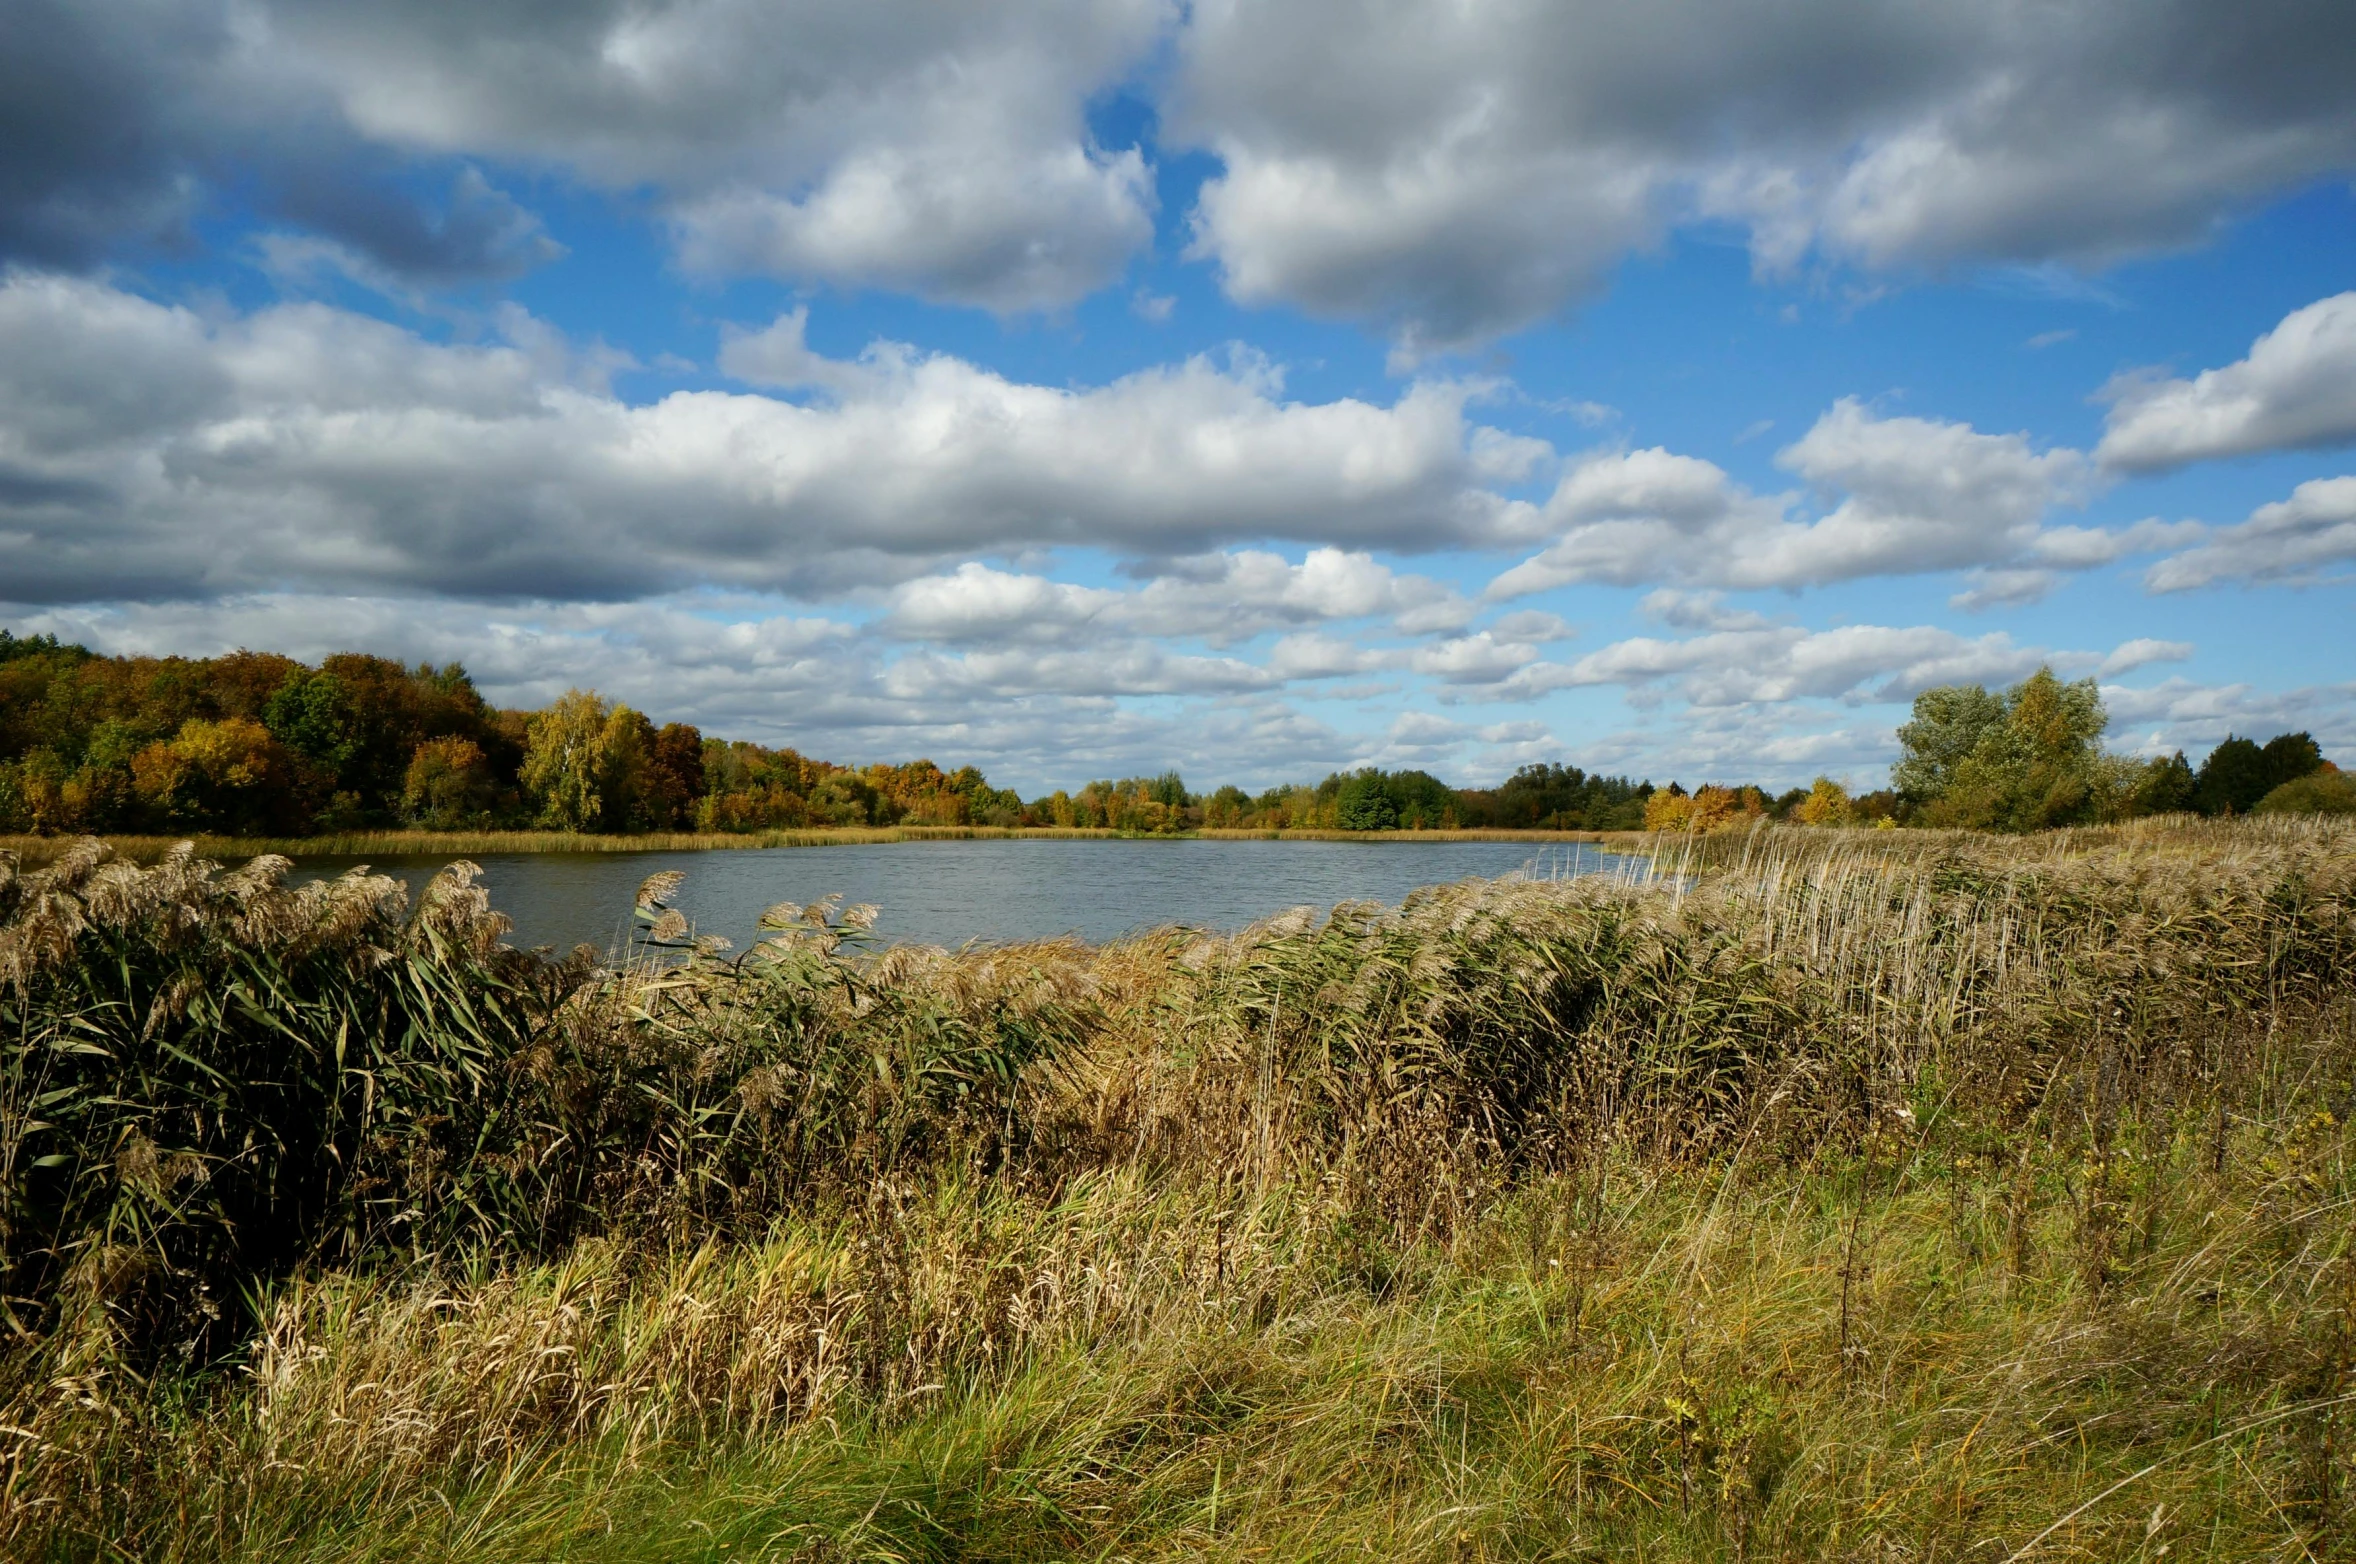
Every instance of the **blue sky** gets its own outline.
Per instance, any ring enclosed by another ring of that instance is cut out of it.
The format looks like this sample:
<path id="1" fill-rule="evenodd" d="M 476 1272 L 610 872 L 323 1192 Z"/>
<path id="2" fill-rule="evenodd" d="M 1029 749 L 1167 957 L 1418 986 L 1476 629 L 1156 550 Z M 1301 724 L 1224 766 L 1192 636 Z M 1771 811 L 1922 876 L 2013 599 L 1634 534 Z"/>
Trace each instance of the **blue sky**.
<path id="1" fill-rule="evenodd" d="M 585 684 L 650 712 L 839 759 L 972 761 L 1025 792 L 1165 768 L 1257 786 L 1371 762 L 1483 783 L 1535 759 L 1661 778 L 1880 784 L 1911 695 L 1935 682 L 2010 682 L 2041 663 L 2102 681 L 2118 747 L 2148 752 L 2307 727 L 2344 763 L 2356 749 L 2349 592 L 2356 545 L 2356 23 L 2341 5 L 2092 1 L 1938 10 L 1867 0 L 1767 5 L 1053 0 L 991 8 L 724 0 L 466 8 L 209 0 L 21 1 L 0 31 L 0 621 L 119 651 L 362 650 L 466 664 L 495 700 L 530 705 Z"/>

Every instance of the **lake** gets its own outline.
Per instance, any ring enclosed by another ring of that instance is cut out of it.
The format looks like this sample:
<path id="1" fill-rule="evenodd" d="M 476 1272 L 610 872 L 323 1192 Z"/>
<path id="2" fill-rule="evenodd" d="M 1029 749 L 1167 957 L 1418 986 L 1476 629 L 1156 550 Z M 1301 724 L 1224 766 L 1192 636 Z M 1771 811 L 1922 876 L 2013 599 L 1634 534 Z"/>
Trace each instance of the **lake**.
<path id="1" fill-rule="evenodd" d="M 675 902 L 704 934 L 723 934 L 743 950 L 754 940 L 761 911 L 780 901 L 811 902 L 831 894 L 881 908 L 875 932 L 884 941 L 955 945 L 1073 935 L 1093 943 L 1169 923 L 1227 932 L 1290 907 L 1358 900 L 1395 905 L 1419 887 L 1530 869 L 1539 875 L 1642 871 L 1642 863 L 1572 843 L 1065 839 L 907 842 L 802 848 L 595 854 L 505 854 L 478 858 L 494 906 L 514 921 L 516 945 L 615 947 L 627 934 L 636 887 L 649 873 L 676 868 L 689 876 Z M 445 857 L 374 858 L 369 863 L 417 890 L 449 860 Z M 292 882 L 340 873 L 356 860 L 323 857 L 298 860 Z"/>

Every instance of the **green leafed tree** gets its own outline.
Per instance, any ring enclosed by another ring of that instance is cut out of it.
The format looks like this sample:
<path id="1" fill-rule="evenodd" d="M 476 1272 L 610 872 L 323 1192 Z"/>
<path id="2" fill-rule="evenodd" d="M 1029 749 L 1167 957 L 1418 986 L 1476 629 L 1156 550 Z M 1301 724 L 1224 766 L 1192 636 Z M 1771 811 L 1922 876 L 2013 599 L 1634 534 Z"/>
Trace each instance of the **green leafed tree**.
<path id="1" fill-rule="evenodd" d="M 2275 789 L 2320 770 L 2324 762 L 2319 746 L 2308 732 L 2280 734 L 2262 746 L 2251 739 L 2230 735 L 2212 751 L 2197 774 L 2196 805 L 2205 815 L 2246 814 Z"/>
<path id="2" fill-rule="evenodd" d="M 1944 798 L 1954 785 L 1959 770 L 1989 736 L 2002 729 L 2005 719 L 2005 700 L 1979 685 L 1951 685 L 1924 690 L 1914 699 L 1912 720 L 1897 731 L 1903 757 L 1892 769 L 1892 784 L 1901 797 L 1919 807 Z"/>
<path id="3" fill-rule="evenodd" d="M 297 669 L 271 694 L 263 709 L 263 723 L 273 737 L 291 751 L 318 766 L 331 781 L 338 778 L 357 750 L 353 704 L 343 682 L 332 672 Z"/>
<path id="4" fill-rule="evenodd" d="M 2356 815 L 2356 777 L 2333 768 L 2321 767 L 2276 787 L 2258 802 L 2252 812 L 2261 815 Z"/>
<path id="5" fill-rule="evenodd" d="M 1395 829 L 1399 822 L 1398 810 L 1380 773 L 1369 770 L 1347 777 L 1340 783 L 1335 802 L 1335 823 L 1340 829 L 1352 831 L 1374 831 Z"/>
<path id="6" fill-rule="evenodd" d="M 1918 804 L 1929 823 L 2021 832 L 2084 822 L 2121 811 L 2132 785 L 2131 768 L 2104 755 L 2098 742 L 2108 720 L 2095 681 L 2062 682 L 2049 668 L 2042 668 L 1998 697 L 1978 686 L 1951 686 L 1924 692 L 1915 702 L 1915 719 L 1899 730 L 1904 755 L 1892 774 L 1901 794 Z"/>
<path id="7" fill-rule="evenodd" d="M 2137 814 L 2163 814 L 2190 811 L 2195 807 L 2197 779 L 2180 749 L 2168 757 L 2151 759 L 2136 778 L 2132 790 L 2132 807 Z"/>

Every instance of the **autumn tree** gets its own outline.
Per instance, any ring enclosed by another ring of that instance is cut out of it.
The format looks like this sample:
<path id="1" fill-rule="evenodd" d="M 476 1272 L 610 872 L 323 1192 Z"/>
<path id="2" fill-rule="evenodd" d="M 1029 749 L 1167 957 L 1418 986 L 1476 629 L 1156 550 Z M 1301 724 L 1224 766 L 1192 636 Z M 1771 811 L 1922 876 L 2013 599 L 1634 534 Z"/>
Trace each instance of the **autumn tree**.
<path id="1" fill-rule="evenodd" d="M 520 778 L 545 827 L 582 833 L 602 825 L 627 825 L 609 816 L 609 805 L 625 783 L 636 750 L 635 712 L 608 702 L 595 693 L 575 688 L 533 717 Z"/>
<path id="2" fill-rule="evenodd" d="M 484 752 L 472 739 L 450 736 L 426 740 L 417 747 L 405 775 L 401 813 L 412 824 L 443 830 L 484 823 L 491 814 L 496 798 L 495 784 Z"/>
<path id="3" fill-rule="evenodd" d="M 699 729 L 687 724 L 671 723 L 654 732 L 646 757 L 645 804 L 650 823 L 658 828 L 690 827 L 696 822 L 698 804 L 705 794 L 704 744 Z"/>
<path id="4" fill-rule="evenodd" d="M 248 717 L 230 717 L 217 722 L 192 717 L 171 740 L 147 745 L 129 759 L 135 789 L 160 823 L 202 825 L 240 835 L 300 830 L 293 759 L 260 722 Z"/>
<path id="5" fill-rule="evenodd" d="M 1803 825 L 1823 827 L 1847 826 L 1854 818 L 1852 802 L 1845 787 L 1827 776 L 1818 776 L 1804 797 L 1797 801 L 1791 812 L 1793 818 Z"/>

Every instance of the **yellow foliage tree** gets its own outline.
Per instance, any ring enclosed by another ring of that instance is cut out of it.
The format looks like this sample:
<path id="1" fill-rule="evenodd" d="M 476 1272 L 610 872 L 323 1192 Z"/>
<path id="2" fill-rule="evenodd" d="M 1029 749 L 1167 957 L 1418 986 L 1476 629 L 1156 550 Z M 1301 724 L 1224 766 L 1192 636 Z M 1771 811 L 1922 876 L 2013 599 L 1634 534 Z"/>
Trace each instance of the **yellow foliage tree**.
<path id="1" fill-rule="evenodd" d="M 1813 783 L 1807 797 L 1796 806 L 1794 813 L 1799 822 L 1805 825 L 1834 827 L 1850 825 L 1854 816 L 1852 801 L 1842 784 L 1820 775 Z"/>
<path id="2" fill-rule="evenodd" d="M 1687 796 L 1674 784 L 1651 795 L 1646 804 L 1644 822 L 1646 831 L 1683 831 L 1702 834 L 1761 814 L 1765 804 L 1755 788 L 1736 789 L 1708 784 Z"/>
<path id="3" fill-rule="evenodd" d="M 539 804 L 541 824 L 566 831 L 629 830 L 644 785 L 646 720 L 628 706 L 611 705 L 594 692 L 573 689 L 532 718 L 520 778 L 528 794 Z"/>

